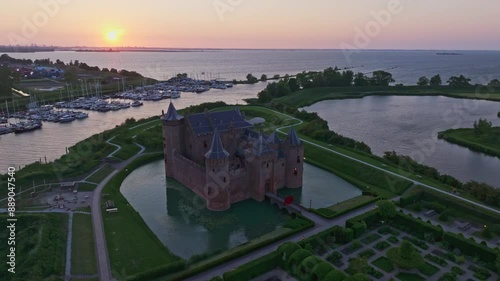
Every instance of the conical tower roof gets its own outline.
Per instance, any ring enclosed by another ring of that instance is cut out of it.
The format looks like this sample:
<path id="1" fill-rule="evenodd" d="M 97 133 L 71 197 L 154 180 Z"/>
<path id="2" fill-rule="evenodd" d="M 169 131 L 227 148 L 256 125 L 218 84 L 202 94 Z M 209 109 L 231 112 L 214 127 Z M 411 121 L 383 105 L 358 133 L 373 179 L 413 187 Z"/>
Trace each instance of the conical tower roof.
<path id="1" fill-rule="evenodd" d="M 287 141 L 293 146 L 300 146 L 302 144 L 300 139 L 297 134 L 293 126 L 290 130 L 287 137 Z"/>
<path id="2" fill-rule="evenodd" d="M 255 144 L 255 154 L 259 156 L 266 155 L 264 154 L 269 154 L 274 152 L 269 146 L 262 135 L 261 133 L 258 138 L 257 141 Z"/>
<path id="3" fill-rule="evenodd" d="M 162 119 L 162 120 L 167 121 L 175 121 L 182 120 L 183 118 L 183 116 L 178 113 L 175 107 L 171 101 L 170 103 L 166 114 Z"/>
<path id="4" fill-rule="evenodd" d="M 277 132 L 273 132 L 267 139 L 266 141 L 271 144 L 281 144 L 282 142 L 281 140 L 276 133 Z"/>
<path id="5" fill-rule="evenodd" d="M 210 159 L 222 159 L 226 158 L 230 155 L 229 154 L 223 147 L 223 146 L 218 129 L 216 128 L 213 135 L 211 147 L 209 151 L 205 154 L 205 158 Z"/>

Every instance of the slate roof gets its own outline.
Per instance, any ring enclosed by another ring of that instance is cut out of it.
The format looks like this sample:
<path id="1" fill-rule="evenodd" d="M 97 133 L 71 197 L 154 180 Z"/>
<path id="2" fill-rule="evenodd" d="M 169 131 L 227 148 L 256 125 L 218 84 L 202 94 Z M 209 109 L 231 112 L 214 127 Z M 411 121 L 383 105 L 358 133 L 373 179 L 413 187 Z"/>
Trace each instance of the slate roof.
<path id="1" fill-rule="evenodd" d="M 264 135 L 260 135 L 257 141 L 254 146 L 254 153 L 258 156 L 266 155 L 267 154 L 271 154 L 275 152 L 268 144 L 265 140 L 263 136 Z"/>
<path id="2" fill-rule="evenodd" d="M 282 142 L 281 140 L 276 133 L 277 132 L 273 132 L 267 139 L 266 141 L 271 144 L 281 144 Z"/>
<path id="3" fill-rule="evenodd" d="M 231 128 L 240 129 L 250 128 L 253 126 L 243 118 L 238 110 L 228 110 L 230 111 L 212 112 L 208 112 L 196 114 L 188 115 L 187 117 L 188 119 L 194 134 L 197 135 L 208 134 L 212 133 L 216 128 L 221 132 L 228 130 Z"/>
<path id="4" fill-rule="evenodd" d="M 213 135 L 211 147 L 209 151 L 205 154 L 205 157 L 209 159 L 222 159 L 226 158 L 230 155 L 223 147 L 223 146 L 218 129 L 215 129 Z"/>
<path id="5" fill-rule="evenodd" d="M 294 128 L 295 127 L 291 127 L 291 128 L 288 134 L 287 139 L 292 146 L 298 146 L 302 144 L 300 139 L 297 134 Z"/>
<path id="6" fill-rule="evenodd" d="M 175 121 L 182 120 L 184 117 L 178 113 L 174 106 L 172 102 L 170 102 L 166 115 L 162 118 L 162 120 L 167 121 Z"/>

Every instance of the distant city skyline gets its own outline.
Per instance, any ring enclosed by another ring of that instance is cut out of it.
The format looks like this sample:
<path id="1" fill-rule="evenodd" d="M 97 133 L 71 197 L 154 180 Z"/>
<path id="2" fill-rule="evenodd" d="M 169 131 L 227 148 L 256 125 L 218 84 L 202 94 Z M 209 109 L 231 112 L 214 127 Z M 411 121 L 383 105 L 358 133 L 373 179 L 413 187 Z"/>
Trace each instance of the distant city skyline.
<path id="1" fill-rule="evenodd" d="M 496 14 L 500 7 L 500 1 L 486 0 L 480 3 L 462 0 L 443 0 L 438 2 L 401 0 L 367 1 L 360 0 L 346 1 L 316 0 L 313 5 L 303 0 L 289 0 L 285 2 L 276 0 L 225 0 L 167 1 L 153 0 L 140 2 L 111 0 L 107 1 L 42 0 L 38 1 L 9 1 L 0 14 L 2 18 L 0 45 L 29 45 L 109 47 L 131 46 L 169 48 L 271 49 L 385 49 L 468 50 L 500 50 L 500 38 L 495 36 L 500 20 Z"/>

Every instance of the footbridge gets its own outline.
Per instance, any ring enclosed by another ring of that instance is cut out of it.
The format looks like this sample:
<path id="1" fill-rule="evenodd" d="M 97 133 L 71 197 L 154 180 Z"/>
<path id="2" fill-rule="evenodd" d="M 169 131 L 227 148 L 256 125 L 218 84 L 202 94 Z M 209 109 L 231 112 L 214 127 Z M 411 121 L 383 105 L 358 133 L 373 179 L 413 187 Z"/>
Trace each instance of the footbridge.
<path id="1" fill-rule="evenodd" d="M 301 214 L 301 208 L 295 204 L 294 203 L 286 205 L 284 203 L 284 198 L 282 198 L 270 192 L 266 192 L 268 193 L 265 193 L 266 198 L 269 198 L 271 204 L 275 204 L 281 209 L 285 209 L 287 210 L 289 214 Z"/>

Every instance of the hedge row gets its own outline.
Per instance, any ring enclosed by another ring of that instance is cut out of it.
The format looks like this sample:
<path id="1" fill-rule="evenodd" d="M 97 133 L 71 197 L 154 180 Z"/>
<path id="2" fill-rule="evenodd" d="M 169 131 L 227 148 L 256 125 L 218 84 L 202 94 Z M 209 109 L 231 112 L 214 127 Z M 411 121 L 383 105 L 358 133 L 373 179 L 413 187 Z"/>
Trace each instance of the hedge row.
<path id="1" fill-rule="evenodd" d="M 276 251 L 273 252 L 241 266 L 232 271 L 227 272 L 223 274 L 223 281 L 235 281 L 250 280 L 268 272 L 275 268 L 280 266 L 280 254 Z"/>
<path id="2" fill-rule="evenodd" d="M 474 256 L 478 255 L 479 259 L 486 263 L 490 263 L 494 262 L 497 257 L 499 253 L 495 250 L 483 245 L 477 243 L 472 239 L 466 239 L 463 235 L 447 232 L 444 235 L 443 240 L 448 242 L 451 247 L 460 249 L 464 254 L 475 257 Z"/>
<path id="3" fill-rule="evenodd" d="M 407 215 L 400 212 L 398 212 L 395 217 L 392 218 L 392 220 L 396 225 L 410 228 L 414 230 L 417 237 L 424 238 L 424 233 L 432 233 L 435 239 L 439 241 L 442 239 L 444 232 L 442 228 L 423 221 L 422 219 L 412 217 L 411 215 Z"/>
<path id="4" fill-rule="evenodd" d="M 179 271 L 184 269 L 186 265 L 184 260 L 180 260 L 166 265 L 161 266 L 130 276 L 125 280 L 130 281 L 137 281 L 150 280 L 152 279 L 161 277 L 167 274 Z"/>
<path id="5" fill-rule="evenodd" d="M 328 208 L 311 209 L 311 213 L 312 212 L 324 218 L 328 219 L 332 219 L 345 214 L 351 212 L 360 208 L 368 205 L 381 199 L 381 197 L 377 196 L 372 199 L 357 205 L 355 205 L 349 208 L 347 208 L 339 212 L 336 212 Z"/>
<path id="6" fill-rule="evenodd" d="M 304 248 L 306 244 L 310 244 L 313 248 L 322 247 L 327 247 L 327 242 L 334 238 L 336 243 L 344 244 L 351 242 L 354 238 L 353 230 L 349 228 L 344 228 L 339 226 L 335 226 L 309 237 L 297 243 Z"/>
<path id="7" fill-rule="evenodd" d="M 381 216 L 380 215 L 379 210 L 378 208 L 369 211 L 365 213 L 347 220 L 346 221 L 346 227 L 348 228 L 352 228 L 355 224 L 359 222 L 364 221 L 368 227 L 372 225 L 381 220 Z"/>
<path id="8" fill-rule="evenodd" d="M 495 213 L 459 199 L 454 198 L 448 195 L 437 192 L 420 187 L 412 191 L 406 195 L 400 198 L 400 206 L 405 207 L 412 204 L 422 200 L 425 201 L 432 201 L 437 202 L 447 207 L 456 209 L 461 210 L 475 216 L 496 224 L 500 224 L 500 216 L 496 213 Z"/>

